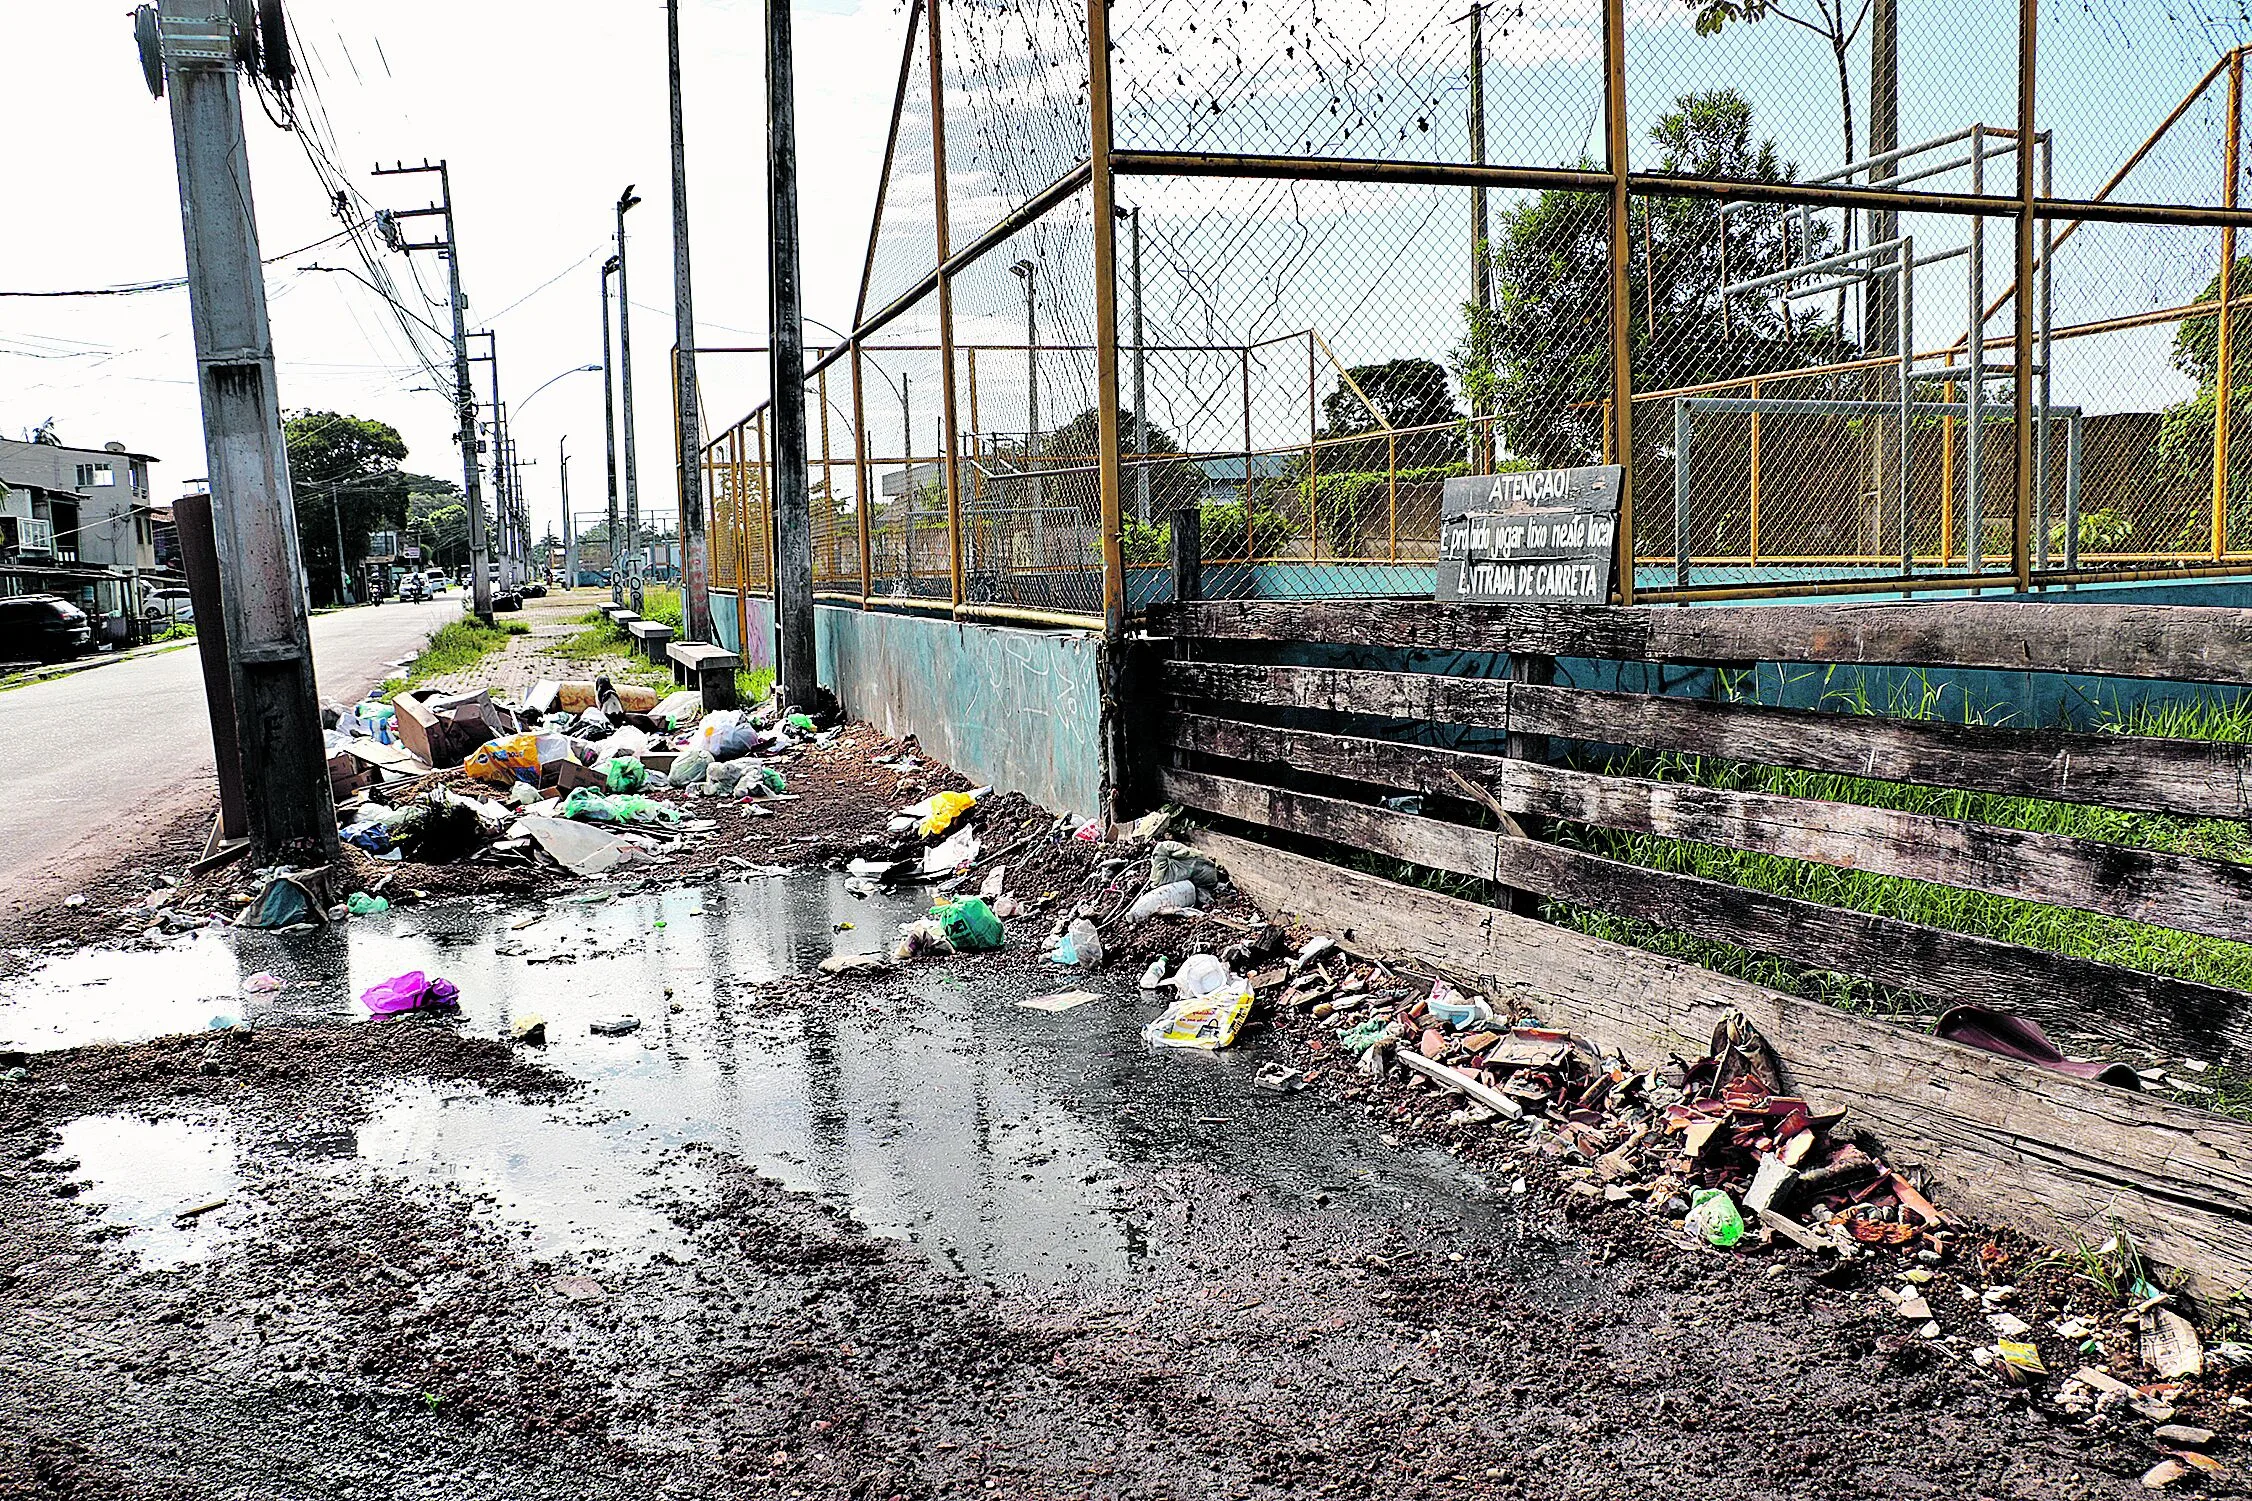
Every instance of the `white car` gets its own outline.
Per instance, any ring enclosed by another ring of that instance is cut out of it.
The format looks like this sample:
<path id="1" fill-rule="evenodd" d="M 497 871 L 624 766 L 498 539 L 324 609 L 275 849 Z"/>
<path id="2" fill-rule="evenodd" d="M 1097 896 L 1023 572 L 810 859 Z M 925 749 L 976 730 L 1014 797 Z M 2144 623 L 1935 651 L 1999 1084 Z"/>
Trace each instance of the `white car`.
<path id="1" fill-rule="evenodd" d="M 449 585 L 448 577 L 443 569 L 430 569 L 423 575 L 429 594 L 432 598 L 445 591 Z"/>
<path id="2" fill-rule="evenodd" d="M 195 619 L 190 591 L 182 586 L 152 590 L 143 604 L 143 616 L 147 621 L 166 625 L 192 623 Z"/>

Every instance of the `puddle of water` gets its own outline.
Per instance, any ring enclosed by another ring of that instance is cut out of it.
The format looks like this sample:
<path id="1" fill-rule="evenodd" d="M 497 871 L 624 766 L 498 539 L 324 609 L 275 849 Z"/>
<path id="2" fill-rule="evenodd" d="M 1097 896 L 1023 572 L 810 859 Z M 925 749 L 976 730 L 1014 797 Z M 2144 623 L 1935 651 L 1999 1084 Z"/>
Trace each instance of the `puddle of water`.
<path id="1" fill-rule="evenodd" d="M 183 1222 L 175 1218 L 186 1209 L 239 1193 L 235 1135 L 226 1125 L 176 1119 L 153 1121 L 129 1115 L 95 1115 L 71 1121 L 59 1129 L 60 1144 L 50 1156 L 79 1164 L 73 1176 L 90 1183 L 81 1195 L 108 1223 L 127 1229 L 123 1243 L 152 1267 L 176 1266 L 208 1258 L 226 1237 L 232 1204 Z"/>
<path id="2" fill-rule="evenodd" d="M 1018 1008 L 1023 994 L 970 961 L 908 971 L 893 994 L 848 996 L 810 977 L 751 998 L 741 988 L 808 974 L 829 953 L 879 950 L 921 901 L 852 898 L 835 873 L 808 873 L 551 906 L 480 899 L 433 903 L 311 935 L 211 934 L 162 956 L 90 953 L 48 966 L 0 1004 L 0 1037 L 187 1013 L 200 1026 L 211 986 L 263 968 L 291 982 L 247 1009 L 260 1026 L 357 1014 L 361 989 L 409 968 L 444 974 L 462 988 L 463 1026 L 493 1036 L 534 1012 L 548 1023 L 543 1061 L 586 1085 L 561 1105 L 524 1103 L 460 1085 L 405 1084 L 384 1092 L 350 1139 L 286 1146 L 299 1165 L 325 1173 L 370 1173 L 469 1192 L 539 1255 L 597 1249 L 638 1255 L 680 1249 L 681 1232 L 656 1197 L 696 1199 L 712 1190 L 699 1145 L 727 1152 L 970 1275 L 1122 1276 L 1162 1249 L 1125 1206 L 1119 1185 L 1185 1163 L 1238 1176 L 1281 1201 L 1304 1204 L 1316 1191 L 1405 1216 L 1454 1218 L 1482 1185 L 1440 1154 L 1367 1154 L 1367 1142 L 1306 1096 L 1282 1101 L 1251 1086 L 1258 1057 L 1153 1054 L 1137 1035 L 1151 1004 L 1127 991 L 1059 1015 Z M 134 1247 L 167 1255 L 169 1216 L 197 1193 L 141 1166 L 144 1124 L 97 1116 L 70 1128 L 106 1215 L 135 1227 Z M 232 1138 L 182 1126 L 165 1149 L 229 1193 L 234 1183 Z M 640 1029 L 622 1037 L 592 1035 L 589 1022 L 623 1013 L 640 1018 Z M 114 1002 L 142 981 L 155 988 L 138 1014 Z"/>
<path id="3" fill-rule="evenodd" d="M 132 1041 L 204 1028 L 215 1014 L 242 1017 L 247 1007 L 260 1007 L 264 997 L 242 997 L 239 984 L 256 970 L 242 965 L 225 935 L 198 929 L 157 950 L 82 950 L 56 957 L 8 987 L 0 1000 L 0 1047 L 24 1050 L 54 1050 L 104 1041 Z"/>
<path id="4" fill-rule="evenodd" d="M 393 1090 L 356 1133 L 358 1163 L 379 1173 L 483 1197 L 494 1214 L 531 1230 L 528 1247 L 544 1257 L 596 1249 L 656 1251 L 684 1248 L 678 1228 L 651 1196 L 679 1174 L 667 1171 L 658 1159 L 663 1145 L 630 1122 L 599 1123 L 575 1118 L 577 1114 L 464 1088 L 417 1083 Z"/>

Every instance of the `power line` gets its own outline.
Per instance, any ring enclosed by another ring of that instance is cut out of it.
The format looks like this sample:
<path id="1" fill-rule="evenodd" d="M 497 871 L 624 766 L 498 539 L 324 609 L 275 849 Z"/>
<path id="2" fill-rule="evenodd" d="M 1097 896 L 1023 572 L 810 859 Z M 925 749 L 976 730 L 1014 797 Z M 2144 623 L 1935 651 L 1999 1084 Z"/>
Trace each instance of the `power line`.
<path id="1" fill-rule="evenodd" d="M 59 290 L 19 291 L 0 290 L 0 298 L 84 298 L 139 295 L 145 293 L 183 288 L 188 283 L 185 276 L 122 283 L 98 288 Z M 334 243 L 352 233 L 360 226 L 354 225 L 296 249 L 262 259 L 261 265 L 270 266 Z"/>

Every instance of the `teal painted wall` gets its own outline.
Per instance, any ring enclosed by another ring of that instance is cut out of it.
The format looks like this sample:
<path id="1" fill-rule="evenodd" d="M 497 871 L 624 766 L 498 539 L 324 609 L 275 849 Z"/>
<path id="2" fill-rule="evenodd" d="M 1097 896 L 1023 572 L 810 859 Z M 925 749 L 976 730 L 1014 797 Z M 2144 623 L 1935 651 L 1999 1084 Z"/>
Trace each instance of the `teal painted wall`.
<path id="1" fill-rule="evenodd" d="M 1102 811 L 1104 798 L 1100 639 L 1094 633 L 1023 629 L 823 605 L 816 610 L 817 656 L 822 683 L 836 692 L 851 714 L 895 736 L 914 735 L 927 753 L 980 783 L 1023 794 L 1046 809 L 1084 819 Z"/>

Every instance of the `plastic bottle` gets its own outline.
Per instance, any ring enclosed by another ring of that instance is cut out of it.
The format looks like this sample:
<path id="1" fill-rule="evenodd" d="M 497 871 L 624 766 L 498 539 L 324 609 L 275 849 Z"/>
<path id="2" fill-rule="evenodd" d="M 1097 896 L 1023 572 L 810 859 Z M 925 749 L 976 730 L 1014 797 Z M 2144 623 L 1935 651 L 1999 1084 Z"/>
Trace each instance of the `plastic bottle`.
<path id="1" fill-rule="evenodd" d="M 1099 968 L 1105 958 L 1105 951 L 1095 924 L 1089 919 L 1082 917 L 1074 920 L 1068 928 L 1066 937 L 1079 966 L 1088 969 Z"/>
<path id="2" fill-rule="evenodd" d="M 1193 881 L 1184 879 L 1160 885 L 1148 891 L 1133 904 L 1127 915 L 1129 921 L 1138 922 L 1160 911 L 1169 910 L 1196 910 L 1203 904 L 1199 890 Z"/>
<path id="3" fill-rule="evenodd" d="M 1712 1245 L 1723 1248 L 1732 1246 L 1744 1235 L 1745 1223 L 1735 1203 L 1725 1191 L 1714 1189 L 1700 1189 L 1693 1193 L 1686 1226 L 1691 1233 L 1699 1236 Z"/>
<path id="4" fill-rule="evenodd" d="M 1139 988 L 1143 990 L 1156 990 L 1165 983 L 1165 972 L 1166 962 L 1163 955 L 1153 959 L 1139 980 Z"/>
<path id="5" fill-rule="evenodd" d="M 1215 956 L 1208 954 L 1197 954 L 1186 957 L 1180 968 L 1168 982 L 1183 1000 L 1195 999 L 1219 990 L 1227 983 L 1230 977 L 1227 965 Z"/>

